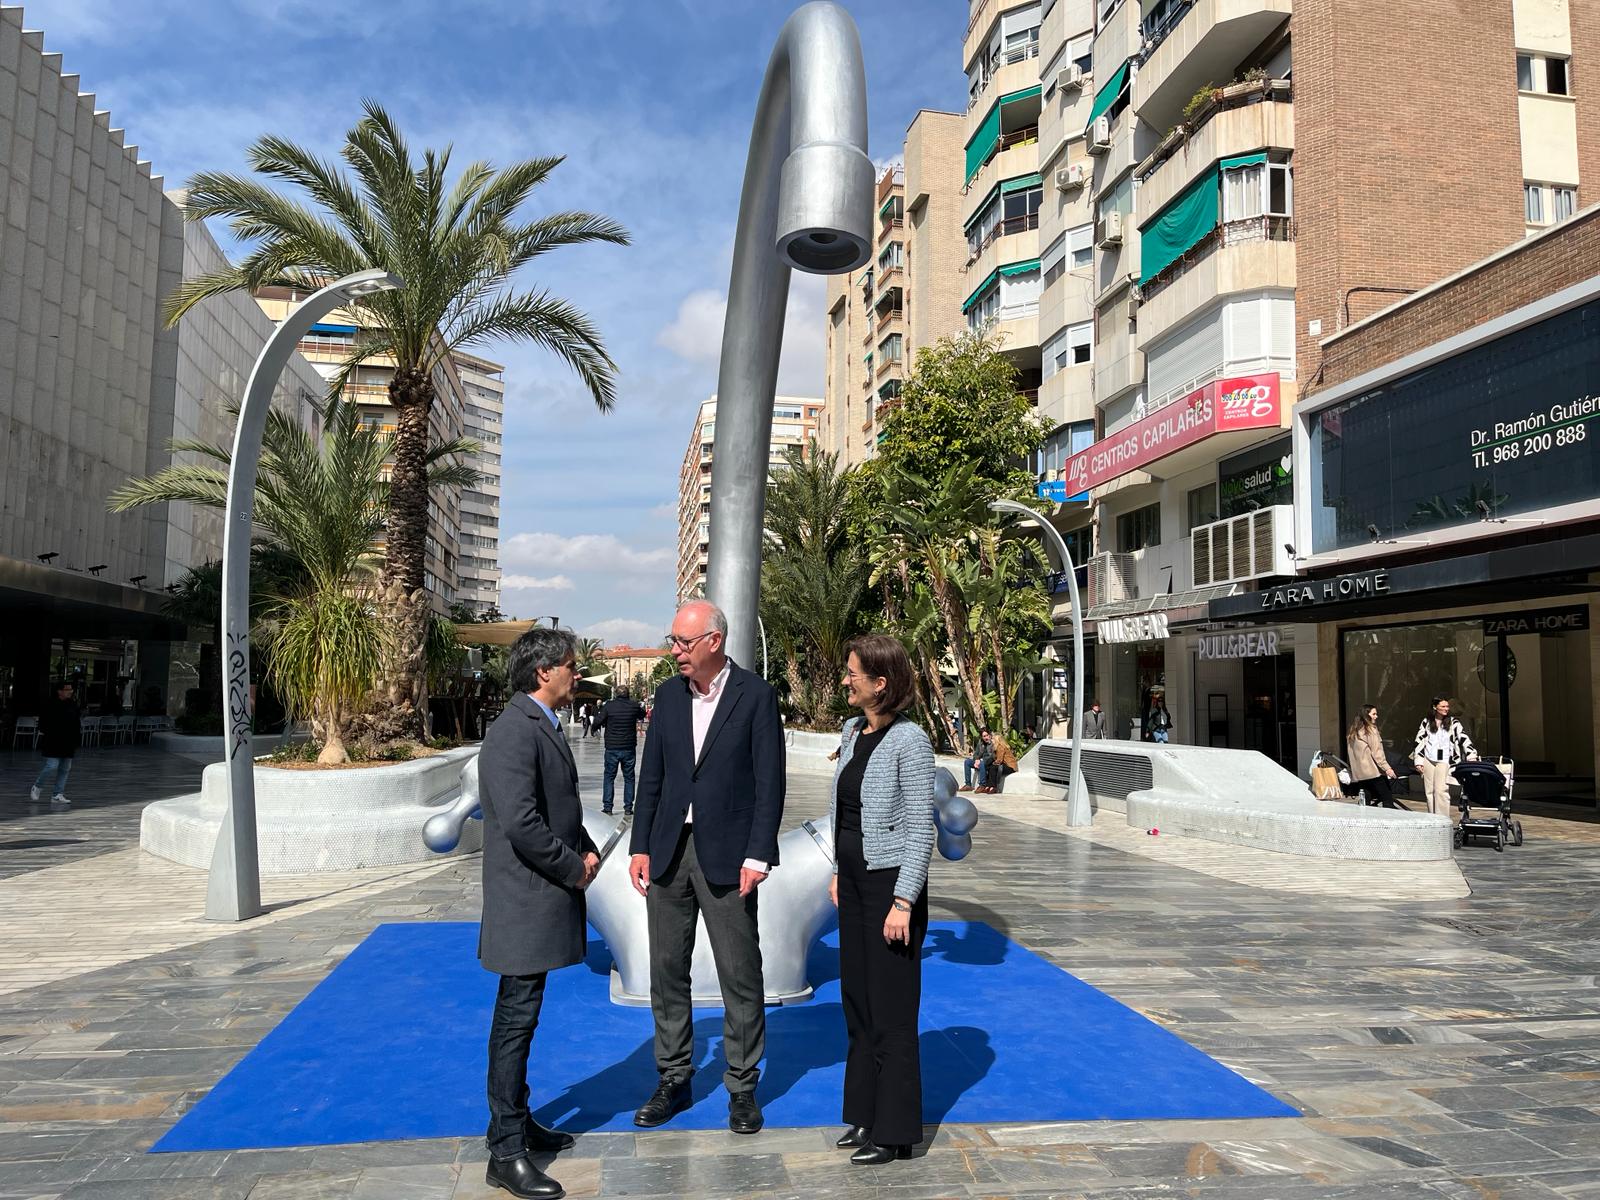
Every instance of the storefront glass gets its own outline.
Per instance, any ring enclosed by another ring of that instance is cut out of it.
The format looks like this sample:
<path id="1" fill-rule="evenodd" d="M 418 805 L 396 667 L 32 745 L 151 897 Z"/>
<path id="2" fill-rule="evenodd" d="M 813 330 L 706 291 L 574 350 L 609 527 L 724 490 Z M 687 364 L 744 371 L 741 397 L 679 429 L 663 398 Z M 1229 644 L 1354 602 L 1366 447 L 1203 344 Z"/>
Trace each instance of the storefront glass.
<path id="1" fill-rule="evenodd" d="M 1591 778 L 1593 773 L 1593 717 L 1588 630 L 1502 635 L 1486 634 L 1483 619 L 1343 630 L 1342 728 L 1348 725 L 1363 703 L 1378 705 L 1386 749 L 1392 763 L 1409 762 L 1415 734 L 1437 693 L 1450 696 L 1453 715 L 1462 721 L 1482 756 L 1516 759 L 1518 777 Z"/>
<path id="2" fill-rule="evenodd" d="M 1320 553 L 1387 538 L 1590 499 L 1600 493 L 1600 396 L 1594 389 L 1600 374 L 1600 300 L 1591 302 L 1375 388 L 1314 415 L 1311 427 L 1310 483 L 1314 550 Z"/>
<path id="3" fill-rule="evenodd" d="M 1112 717 L 1111 736 L 1120 740 L 1132 737 L 1133 722 L 1139 721 L 1141 730 L 1148 715 L 1152 693 L 1159 691 L 1164 694 L 1166 682 L 1163 642 L 1146 642 L 1118 644 L 1112 647 L 1112 702 L 1108 709 Z M 1170 712 L 1173 698 L 1164 697 Z M 1103 707 L 1106 701 L 1100 696 Z"/>

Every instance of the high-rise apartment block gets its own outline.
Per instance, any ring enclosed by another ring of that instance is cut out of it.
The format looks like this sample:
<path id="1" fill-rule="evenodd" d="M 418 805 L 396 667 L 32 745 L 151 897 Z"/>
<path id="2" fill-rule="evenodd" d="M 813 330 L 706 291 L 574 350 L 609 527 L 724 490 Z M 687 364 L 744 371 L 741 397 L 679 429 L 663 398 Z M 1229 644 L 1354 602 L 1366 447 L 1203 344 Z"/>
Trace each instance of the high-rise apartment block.
<path id="1" fill-rule="evenodd" d="M 967 256 L 960 236 L 962 140 L 962 118 L 956 114 L 922 109 L 910 125 L 903 148 L 903 164 L 888 167 L 877 181 L 876 256 L 863 269 L 828 278 L 826 399 L 820 445 L 839 455 L 842 466 L 856 465 L 872 456 L 882 435 L 882 423 L 900 396 L 902 385 L 913 364 L 915 351 L 961 329 L 962 270 Z"/>
<path id="2" fill-rule="evenodd" d="M 715 445 L 716 395 L 700 404 L 680 471 L 678 506 L 679 537 L 678 542 L 677 596 L 680 602 L 703 594 L 709 551 L 710 501 Z M 769 452 L 769 471 L 782 464 L 790 448 L 804 448 L 816 441 L 823 418 L 823 401 L 814 397 L 779 396 L 775 396 Z"/>
<path id="3" fill-rule="evenodd" d="M 468 462 L 487 477 L 476 489 L 440 485 L 430 490 L 423 580 L 434 612 L 444 616 L 459 602 L 482 612 L 498 605 L 499 436 L 504 404 L 503 366 L 461 352 L 441 354 L 433 370 L 435 397 L 430 414 L 430 435 L 434 445 L 469 435 L 469 427 L 495 434 Z M 387 388 L 395 373 L 395 363 L 388 355 L 374 354 L 364 360 L 348 374 L 343 395 L 359 404 L 363 421 L 389 435 L 397 428 Z M 326 380 L 332 381 L 348 360 L 360 333 L 359 314 L 340 309 L 318 322 L 300 343 L 300 352 Z M 281 321 L 309 294 L 282 287 L 260 289 L 256 301 L 273 321 Z M 477 540 L 464 544 L 464 534 Z M 469 405 L 478 411 L 469 417 Z"/>

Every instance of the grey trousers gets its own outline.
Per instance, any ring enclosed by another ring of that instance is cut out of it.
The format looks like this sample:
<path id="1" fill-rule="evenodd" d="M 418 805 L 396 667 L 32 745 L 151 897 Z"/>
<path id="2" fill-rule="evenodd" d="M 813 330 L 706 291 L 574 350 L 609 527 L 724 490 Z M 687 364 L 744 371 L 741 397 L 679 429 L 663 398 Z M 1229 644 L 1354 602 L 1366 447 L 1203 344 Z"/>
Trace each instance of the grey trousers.
<path id="1" fill-rule="evenodd" d="M 691 827 L 686 825 L 668 870 L 652 879 L 646 896 L 651 955 L 651 1000 L 655 1026 L 654 1050 L 662 1081 L 685 1081 L 694 1073 L 691 968 L 698 917 L 703 915 L 719 977 L 724 1005 L 724 1051 L 727 1063 L 724 1081 L 729 1093 L 754 1092 L 759 1078 L 758 1065 L 765 1052 L 764 984 L 757 921 L 757 891 L 740 898 L 737 885 L 719 886 L 707 882 L 696 860 Z"/>

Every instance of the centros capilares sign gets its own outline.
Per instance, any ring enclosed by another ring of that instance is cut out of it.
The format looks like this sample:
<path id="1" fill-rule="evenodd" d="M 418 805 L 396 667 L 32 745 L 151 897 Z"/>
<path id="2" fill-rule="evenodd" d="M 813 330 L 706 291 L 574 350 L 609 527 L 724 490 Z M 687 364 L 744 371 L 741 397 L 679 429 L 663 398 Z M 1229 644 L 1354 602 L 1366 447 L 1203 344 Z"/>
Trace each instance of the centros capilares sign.
<path id="1" fill-rule="evenodd" d="M 1076 494 L 1109 482 L 1215 434 L 1244 430 L 1275 428 L 1281 424 L 1281 398 L 1279 374 L 1271 373 L 1215 381 L 1101 440 L 1068 460 L 1064 468 L 1068 492 Z"/>

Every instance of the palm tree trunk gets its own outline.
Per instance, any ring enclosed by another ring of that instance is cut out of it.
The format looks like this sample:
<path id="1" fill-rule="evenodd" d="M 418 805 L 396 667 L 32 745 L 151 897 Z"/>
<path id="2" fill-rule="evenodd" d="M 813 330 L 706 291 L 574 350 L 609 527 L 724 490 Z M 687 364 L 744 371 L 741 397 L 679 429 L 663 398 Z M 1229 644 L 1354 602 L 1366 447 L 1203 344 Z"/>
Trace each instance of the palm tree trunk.
<path id="1" fill-rule="evenodd" d="M 427 371 L 398 370 L 387 391 L 395 414 L 394 460 L 389 487 L 387 538 L 382 592 L 394 635 L 377 693 L 379 708 L 373 734 L 380 738 L 424 735 L 423 716 L 427 709 L 425 650 L 430 605 L 425 585 L 425 554 L 429 500 L 426 461 L 431 436 L 430 416 L 434 395 L 433 381 Z"/>
<path id="2" fill-rule="evenodd" d="M 951 654 L 963 689 L 973 714 L 973 720 L 979 731 L 988 727 L 983 705 L 981 688 L 972 670 L 970 658 L 967 652 L 965 624 L 957 610 L 959 603 L 942 563 L 937 562 L 938 548 L 929 547 L 928 558 L 930 585 L 936 604 L 944 623 Z"/>

